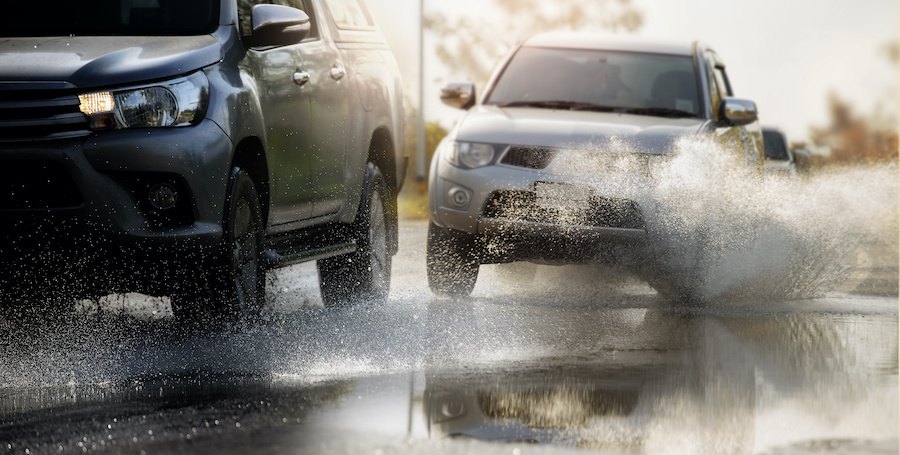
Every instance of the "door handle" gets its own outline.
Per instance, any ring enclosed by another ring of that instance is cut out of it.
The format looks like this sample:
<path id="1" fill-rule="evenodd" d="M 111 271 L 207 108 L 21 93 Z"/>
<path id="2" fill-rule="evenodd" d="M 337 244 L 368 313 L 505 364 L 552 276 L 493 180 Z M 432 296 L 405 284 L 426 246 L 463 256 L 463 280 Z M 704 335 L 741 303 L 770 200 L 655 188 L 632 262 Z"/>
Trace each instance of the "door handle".
<path id="1" fill-rule="evenodd" d="M 304 71 L 298 71 L 293 74 L 293 80 L 297 85 L 302 86 L 308 83 L 311 78 L 309 73 Z"/>
<path id="2" fill-rule="evenodd" d="M 346 70 L 342 67 L 341 67 L 336 66 L 331 69 L 330 74 L 332 78 L 336 81 L 338 81 L 342 79 L 346 74 Z"/>

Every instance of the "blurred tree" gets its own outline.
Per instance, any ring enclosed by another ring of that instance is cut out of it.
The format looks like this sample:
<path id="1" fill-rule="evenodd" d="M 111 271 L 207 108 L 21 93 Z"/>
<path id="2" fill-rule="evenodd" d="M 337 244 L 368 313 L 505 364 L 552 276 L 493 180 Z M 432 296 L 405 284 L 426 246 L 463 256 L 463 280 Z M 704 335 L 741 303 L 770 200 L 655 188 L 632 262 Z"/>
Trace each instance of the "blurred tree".
<path id="1" fill-rule="evenodd" d="M 643 23 L 643 13 L 632 5 L 632 0 L 557 0 L 550 2 L 539 0 L 487 0 L 477 10 L 449 17 L 437 12 L 428 13 L 425 20 L 426 29 L 437 38 L 435 53 L 448 67 L 456 69 L 481 86 L 487 82 L 491 70 L 514 45 L 533 34 L 544 31 L 586 29 L 594 31 L 621 32 L 633 33 L 639 30 Z"/>
<path id="2" fill-rule="evenodd" d="M 416 161 L 417 129 L 409 126 L 416 125 L 418 121 L 418 113 L 417 108 L 413 107 L 408 104 L 406 109 L 407 119 L 407 125 L 405 141 L 405 152 L 410 158 L 406 179 L 405 187 L 409 190 L 415 189 L 420 192 L 425 192 L 425 187 L 418 184 L 423 182 L 416 182 L 415 170 L 417 165 Z M 427 176 L 428 166 L 435 151 L 439 143 L 449 133 L 438 121 L 431 121 L 425 123 L 425 132 L 426 156 L 427 160 L 425 181 L 427 182 Z"/>
<path id="3" fill-rule="evenodd" d="M 410 160 L 404 188 L 399 196 L 399 214 L 402 219 L 428 219 L 427 174 L 430 167 L 426 165 L 426 177 L 424 181 L 417 181 L 414 170 L 416 166 L 416 156 L 417 132 L 415 128 L 407 128 L 405 140 L 405 151 Z M 432 121 L 425 124 L 426 148 L 426 156 L 429 164 L 440 141 L 449 133 L 439 122 Z M 416 109 L 412 107 L 407 107 L 408 125 L 414 125 L 418 120 L 418 114 Z"/>
<path id="4" fill-rule="evenodd" d="M 855 112 L 850 104 L 833 93 L 829 97 L 830 122 L 828 126 L 811 128 L 810 136 L 814 144 L 818 147 L 830 149 L 831 153 L 826 160 L 826 164 L 872 164 L 898 161 L 898 135 L 895 127 L 896 123 L 892 116 L 879 110 L 869 115 L 861 115 Z"/>
<path id="5" fill-rule="evenodd" d="M 900 49 L 897 42 L 892 42 L 885 45 L 884 51 L 888 59 L 896 66 L 900 62 Z"/>
<path id="6" fill-rule="evenodd" d="M 814 165 L 850 165 L 898 162 L 898 137 L 896 111 L 896 106 L 887 109 L 882 105 L 877 106 L 872 113 L 866 115 L 855 112 L 851 104 L 834 93 L 830 93 L 829 98 L 830 124 L 824 127 L 813 127 L 810 131 L 810 137 L 814 145 L 822 149 L 830 150 L 830 154 Z M 881 47 L 884 55 L 896 68 L 900 64 L 897 42 L 890 42 Z M 887 96 L 888 102 L 893 102 L 893 96 Z M 891 93 L 895 94 L 896 87 L 892 87 Z"/>

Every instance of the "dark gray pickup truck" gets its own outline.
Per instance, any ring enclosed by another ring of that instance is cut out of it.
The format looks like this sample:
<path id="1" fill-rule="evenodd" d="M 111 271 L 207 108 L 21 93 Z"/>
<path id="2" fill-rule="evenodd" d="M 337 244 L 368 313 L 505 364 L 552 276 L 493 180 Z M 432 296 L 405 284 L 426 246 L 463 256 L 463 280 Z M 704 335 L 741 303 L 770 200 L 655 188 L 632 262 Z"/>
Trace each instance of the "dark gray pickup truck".
<path id="1" fill-rule="evenodd" d="M 0 305 L 35 302 L 33 291 L 64 290 L 66 296 L 95 297 L 114 292 L 134 292 L 171 297 L 175 316 L 204 320 L 213 316 L 244 317 L 259 312 L 265 301 L 265 271 L 270 268 L 317 260 L 325 305 L 387 298 L 392 256 L 397 250 L 396 198 L 407 166 L 400 143 L 404 135 L 402 94 L 397 63 L 361 0 L 91 0 L 16 3 L 4 6 L 0 30 L 0 268 Z"/>

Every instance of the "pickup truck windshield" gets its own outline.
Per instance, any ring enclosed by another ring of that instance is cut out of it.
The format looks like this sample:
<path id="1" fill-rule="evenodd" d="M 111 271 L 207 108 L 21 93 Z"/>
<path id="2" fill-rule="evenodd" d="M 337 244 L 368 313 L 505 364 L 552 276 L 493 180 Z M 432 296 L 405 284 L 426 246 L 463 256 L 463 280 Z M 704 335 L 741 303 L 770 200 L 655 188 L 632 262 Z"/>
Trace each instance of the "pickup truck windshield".
<path id="1" fill-rule="evenodd" d="M 96 36 L 145 36 L 174 35 L 183 36 L 208 34 L 215 30 L 219 17 L 219 0 L 53 0 L 49 1 L 28 0 L 21 2 L 9 2 L 0 16 L 0 37 Z"/>
<path id="2" fill-rule="evenodd" d="M 701 114 L 697 79 L 692 58 L 687 56 L 571 49 L 524 47 L 517 52 L 503 72 L 486 100 L 486 104 L 555 109 L 606 111 L 651 115 L 695 117 Z"/>

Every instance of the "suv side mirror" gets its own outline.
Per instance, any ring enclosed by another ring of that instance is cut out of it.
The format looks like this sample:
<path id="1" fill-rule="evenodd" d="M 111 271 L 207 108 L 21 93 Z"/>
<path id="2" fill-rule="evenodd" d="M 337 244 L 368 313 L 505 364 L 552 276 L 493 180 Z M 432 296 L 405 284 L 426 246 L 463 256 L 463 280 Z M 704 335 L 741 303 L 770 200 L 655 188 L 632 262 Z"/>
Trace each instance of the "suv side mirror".
<path id="1" fill-rule="evenodd" d="M 269 4 L 260 4 L 253 6 L 251 15 L 252 31 L 249 44 L 251 47 L 280 46 L 295 44 L 303 40 L 309 33 L 311 29 L 310 18 L 304 11 L 291 7 Z"/>
<path id="2" fill-rule="evenodd" d="M 452 107 L 460 109 L 467 110 L 474 106 L 476 101 L 476 89 L 475 84 L 468 82 L 463 83 L 450 83 L 443 87 L 441 91 L 441 101 L 445 104 Z"/>
<path id="3" fill-rule="evenodd" d="M 729 122 L 732 126 L 743 126 L 754 122 L 758 120 L 758 111 L 755 102 L 749 100 L 734 98 L 724 98 L 722 105 L 722 113 L 721 117 Z"/>

